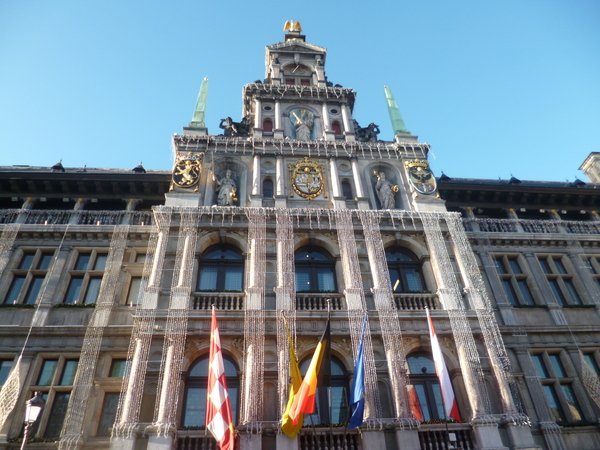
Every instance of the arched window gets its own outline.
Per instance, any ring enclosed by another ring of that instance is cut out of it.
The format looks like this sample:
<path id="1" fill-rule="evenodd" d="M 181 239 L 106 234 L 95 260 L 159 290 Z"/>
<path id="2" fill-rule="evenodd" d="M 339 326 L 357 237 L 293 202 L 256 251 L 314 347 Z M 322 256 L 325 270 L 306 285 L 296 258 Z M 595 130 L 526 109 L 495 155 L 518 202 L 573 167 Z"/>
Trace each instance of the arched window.
<path id="1" fill-rule="evenodd" d="M 409 378 L 412 385 L 415 390 L 416 396 L 424 421 L 437 420 L 446 419 L 439 381 L 435 371 L 435 365 L 430 353 L 423 352 L 412 353 L 407 357 L 407 361 L 409 370 Z"/>
<path id="2" fill-rule="evenodd" d="M 198 291 L 241 291 L 243 288 L 243 282 L 244 262 L 241 252 L 235 247 L 228 245 L 217 245 L 209 248 L 200 259 L 200 268 L 198 278 Z"/>
<path id="3" fill-rule="evenodd" d="M 347 180 L 343 180 L 341 183 L 342 195 L 346 197 L 347 201 L 353 199 L 352 190 L 352 188 L 350 184 Z"/>
<path id="4" fill-rule="evenodd" d="M 340 124 L 337 122 L 333 122 L 332 124 L 332 128 L 334 132 L 335 135 L 342 135 L 342 132 Z"/>
<path id="5" fill-rule="evenodd" d="M 206 396 L 208 381 L 209 362 L 208 355 L 206 355 L 191 365 L 188 373 L 185 388 L 183 407 L 182 424 L 183 427 L 202 427 L 205 425 L 206 403 Z M 224 354 L 223 360 L 233 420 L 235 425 L 237 422 L 238 398 L 239 386 L 238 369 L 234 362 Z"/>
<path id="6" fill-rule="evenodd" d="M 323 249 L 316 247 L 304 247 L 297 252 L 295 258 L 296 292 L 337 292 L 335 272 L 335 263 L 332 257 Z"/>
<path id="7" fill-rule="evenodd" d="M 312 421 L 310 415 L 305 415 L 304 425 L 321 424 L 335 424 L 346 423 L 348 418 L 349 384 L 348 376 L 342 363 L 336 358 L 332 356 L 330 365 L 331 369 L 331 396 L 327 387 L 317 388 L 316 409 L 316 413 L 312 415 Z M 312 355 L 300 363 L 300 369 L 302 376 L 304 376 L 312 358 Z M 329 398 L 331 398 L 331 407 L 329 404 Z"/>
<path id="8" fill-rule="evenodd" d="M 273 125 L 271 120 L 269 119 L 265 119 L 263 122 L 263 131 L 266 132 L 272 132 L 273 130 Z"/>
<path id="9" fill-rule="evenodd" d="M 402 292 L 419 292 L 424 290 L 424 285 L 422 277 L 420 264 L 416 256 L 410 251 L 404 248 L 394 247 L 386 250 L 386 257 L 392 288 L 393 292 L 397 293 Z"/>
<path id="10" fill-rule="evenodd" d="M 266 198 L 273 198 L 273 181 L 269 178 L 267 178 L 263 180 L 263 197 Z"/>

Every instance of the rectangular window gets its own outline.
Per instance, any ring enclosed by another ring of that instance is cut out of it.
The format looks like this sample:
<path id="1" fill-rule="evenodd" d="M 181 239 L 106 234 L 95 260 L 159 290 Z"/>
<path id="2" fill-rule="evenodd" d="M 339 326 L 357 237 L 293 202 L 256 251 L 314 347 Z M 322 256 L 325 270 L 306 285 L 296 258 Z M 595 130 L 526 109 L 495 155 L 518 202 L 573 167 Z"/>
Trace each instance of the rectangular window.
<path id="1" fill-rule="evenodd" d="M 111 377 L 122 378 L 124 375 L 127 361 L 124 359 L 113 359 L 111 363 L 111 365 L 109 373 L 109 377 Z"/>
<path id="2" fill-rule="evenodd" d="M 79 271 L 83 271 L 87 270 L 91 255 L 92 254 L 80 253 L 75 264 L 74 269 L 75 270 Z"/>
<path id="3" fill-rule="evenodd" d="M 229 267 L 225 272 L 224 290 L 235 291 L 241 291 L 242 289 L 243 271 L 243 267 Z"/>
<path id="4" fill-rule="evenodd" d="M 84 301 L 85 304 L 96 303 L 97 301 L 99 291 L 101 285 L 102 277 L 90 277 L 88 282 L 88 286 Z"/>
<path id="5" fill-rule="evenodd" d="M 554 420 L 558 422 L 566 422 L 565 417 L 556 394 L 555 387 L 552 385 L 544 385 L 543 387 L 544 393 L 548 402 L 548 406 L 550 407 Z"/>
<path id="6" fill-rule="evenodd" d="M 0 386 L 4 385 L 9 375 L 11 368 L 12 368 L 13 360 L 0 360 Z"/>
<path id="7" fill-rule="evenodd" d="M 41 257 L 38 266 L 38 270 L 48 270 L 52 261 L 54 257 L 54 255 L 49 253 L 43 253 Z"/>
<path id="8" fill-rule="evenodd" d="M 574 420 L 578 422 L 583 420 L 583 415 L 580 407 L 575 395 L 573 388 L 571 384 L 561 384 L 562 391 L 565 399 L 567 403 L 569 411 Z"/>
<path id="9" fill-rule="evenodd" d="M 137 305 L 138 303 L 140 287 L 141 287 L 142 277 L 132 277 L 130 283 L 127 300 L 127 305 Z"/>
<path id="10" fill-rule="evenodd" d="M 93 270 L 104 271 L 106 266 L 107 258 L 108 254 L 97 254 Z"/>
<path id="11" fill-rule="evenodd" d="M 558 304 L 564 307 L 584 304 L 575 284 L 579 283 L 569 271 L 569 261 L 566 257 L 556 256 L 540 256 L 538 258 L 541 266 L 546 276 L 551 289 Z"/>
<path id="12" fill-rule="evenodd" d="M 557 279 L 550 279 L 552 280 L 548 280 L 553 293 L 556 299 L 558 304 L 562 306 L 566 306 L 567 304 L 566 300 L 560 288 L 559 283 Z"/>
<path id="13" fill-rule="evenodd" d="M 534 302 L 530 291 L 526 280 L 522 279 L 517 281 L 523 299 L 527 305 L 534 305 Z"/>
<path id="14" fill-rule="evenodd" d="M 537 373 L 540 378 L 548 378 L 548 373 L 546 369 L 542 359 L 542 355 L 532 355 L 532 360 Z"/>
<path id="15" fill-rule="evenodd" d="M 136 253 L 135 262 L 138 263 L 145 263 L 146 261 L 146 254 L 144 253 L 138 253 L 137 255 Z"/>
<path id="16" fill-rule="evenodd" d="M 559 378 L 564 378 L 567 376 L 564 368 L 560 359 L 560 356 L 557 354 L 550 354 L 549 357 L 550 360 L 555 373 L 555 376 Z"/>
<path id="17" fill-rule="evenodd" d="M 75 303 L 79 297 L 83 283 L 83 277 L 72 277 L 65 297 L 64 303 L 71 304 Z"/>
<path id="18" fill-rule="evenodd" d="M 15 269 L 12 270 L 12 276 L 7 294 L 4 300 L 4 304 L 15 304 L 20 303 L 32 305 L 36 303 L 49 268 L 53 259 L 54 254 L 47 251 L 44 254 L 41 249 L 33 251 L 27 251 L 23 253 Z"/>
<path id="19" fill-rule="evenodd" d="M 4 303 L 9 304 L 14 304 L 18 302 L 19 295 L 24 284 L 27 276 L 14 276 L 9 290 Z"/>
<path id="20" fill-rule="evenodd" d="M 69 385 L 73 385 L 73 384 L 77 370 L 78 364 L 78 360 L 67 360 L 64 364 L 63 370 L 59 384 L 62 386 Z"/>
<path id="21" fill-rule="evenodd" d="M 513 287 L 510 279 L 506 280 L 503 280 L 502 282 L 507 296 L 509 301 L 512 305 L 518 305 L 517 297 Z"/>
<path id="22" fill-rule="evenodd" d="M 110 429 L 113 425 L 115 420 L 119 399 L 119 393 L 115 392 L 111 392 L 109 393 L 105 393 L 97 433 L 97 435 L 102 436 L 106 436 L 110 435 Z"/>
<path id="23" fill-rule="evenodd" d="M 18 269 L 23 270 L 28 270 L 30 269 L 35 258 L 35 253 L 25 253 L 23 256 L 21 261 L 18 267 Z"/>
<path id="24" fill-rule="evenodd" d="M 528 270 L 523 270 L 524 261 L 515 256 L 498 256 L 494 258 L 497 271 L 501 281 L 508 300 L 514 306 L 533 306 L 535 303 L 533 296 L 529 287 Z"/>
<path id="25" fill-rule="evenodd" d="M 202 267 L 200 273 L 199 291 L 211 291 L 217 289 L 217 283 L 218 267 Z"/>
<path id="26" fill-rule="evenodd" d="M 600 376 L 600 367 L 593 353 L 588 353 L 583 355 L 586 362 L 593 371 L 595 371 L 596 375 Z"/>
<path id="27" fill-rule="evenodd" d="M 70 271 L 70 281 L 63 302 L 69 304 L 85 304 L 92 305 L 97 303 L 103 275 L 107 262 L 108 253 L 101 253 L 93 249 L 91 252 L 79 252 L 73 265 Z"/>
<path id="28" fill-rule="evenodd" d="M 37 384 L 39 386 L 50 386 L 53 381 L 54 375 L 58 362 L 57 360 L 44 360 L 42 366 L 38 379 Z"/>
<path id="29" fill-rule="evenodd" d="M 28 304 L 35 304 L 41 289 L 43 283 L 45 279 L 45 276 L 34 276 L 30 283 L 28 292 L 23 301 L 23 303 Z"/>
<path id="30" fill-rule="evenodd" d="M 517 259 L 512 258 L 508 260 L 513 274 L 522 274 L 522 272 L 517 260 Z"/>
<path id="31" fill-rule="evenodd" d="M 67 411 L 68 403 L 70 396 L 70 392 L 57 392 L 54 397 L 48 422 L 44 436 L 47 437 L 59 437 L 61 432 L 65 416 Z"/>

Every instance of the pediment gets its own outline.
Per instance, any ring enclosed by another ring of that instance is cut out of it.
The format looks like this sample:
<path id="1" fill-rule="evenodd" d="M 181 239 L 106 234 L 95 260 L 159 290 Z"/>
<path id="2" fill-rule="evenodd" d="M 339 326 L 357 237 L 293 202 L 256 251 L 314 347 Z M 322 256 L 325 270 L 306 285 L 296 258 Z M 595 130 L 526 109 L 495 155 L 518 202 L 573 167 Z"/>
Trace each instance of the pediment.
<path id="1" fill-rule="evenodd" d="M 288 41 L 279 43 L 267 46 L 267 49 L 271 51 L 285 51 L 294 52 L 294 51 L 306 53 L 326 53 L 326 48 L 320 47 L 315 45 L 300 41 L 296 40 L 290 40 Z"/>

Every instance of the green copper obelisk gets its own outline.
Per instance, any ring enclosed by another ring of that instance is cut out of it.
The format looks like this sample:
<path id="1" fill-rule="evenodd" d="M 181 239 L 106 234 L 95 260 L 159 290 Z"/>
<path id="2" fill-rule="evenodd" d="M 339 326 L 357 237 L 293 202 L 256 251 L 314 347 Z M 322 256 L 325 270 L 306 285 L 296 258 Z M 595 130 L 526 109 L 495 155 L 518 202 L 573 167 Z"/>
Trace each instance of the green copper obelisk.
<path id="1" fill-rule="evenodd" d="M 384 92 L 392 125 L 394 132 L 395 137 L 400 134 L 409 134 L 411 133 L 407 130 L 403 120 L 396 102 L 390 89 L 385 84 L 384 88 Z"/>
<path id="2" fill-rule="evenodd" d="M 205 116 L 208 93 L 209 83 L 208 77 L 205 77 L 202 82 L 197 100 L 196 106 L 192 120 L 189 127 L 200 128 L 205 128 Z"/>

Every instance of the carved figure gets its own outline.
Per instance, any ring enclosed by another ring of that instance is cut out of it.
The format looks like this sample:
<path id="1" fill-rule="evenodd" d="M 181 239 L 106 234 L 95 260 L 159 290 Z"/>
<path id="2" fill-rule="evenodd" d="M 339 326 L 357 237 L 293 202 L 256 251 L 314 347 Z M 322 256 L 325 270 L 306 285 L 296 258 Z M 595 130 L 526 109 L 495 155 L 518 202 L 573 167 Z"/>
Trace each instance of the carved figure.
<path id="1" fill-rule="evenodd" d="M 311 114 L 305 110 L 300 110 L 300 116 L 297 115 L 296 112 L 291 112 L 297 121 L 293 122 L 296 129 L 296 140 L 310 140 L 311 133 L 314 121 Z"/>
<path id="2" fill-rule="evenodd" d="M 381 209 L 395 209 L 395 200 L 394 195 L 399 189 L 398 185 L 393 185 L 390 181 L 386 179 L 385 173 L 380 173 L 374 172 L 375 176 L 379 179 L 376 185 L 377 194 L 381 205 Z"/>
<path id="3" fill-rule="evenodd" d="M 213 173 L 213 179 L 217 184 L 218 188 L 219 187 L 217 199 L 217 205 L 222 206 L 233 206 L 236 201 L 238 200 L 236 196 L 237 191 L 237 187 L 235 182 L 232 176 L 232 171 L 228 169 L 225 174 L 219 181 Z"/>
<path id="4" fill-rule="evenodd" d="M 375 142 L 378 140 L 377 137 L 380 132 L 379 126 L 371 122 L 367 127 L 363 128 L 359 126 L 357 121 L 354 120 L 356 140 L 360 142 Z"/>
<path id="5" fill-rule="evenodd" d="M 220 121 L 219 128 L 224 129 L 224 136 L 231 137 L 241 137 L 248 136 L 249 130 L 248 122 L 247 117 L 244 117 L 241 122 L 233 122 L 230 116 Z M 225 125 L 222 123 L 225 122 Z"/>

